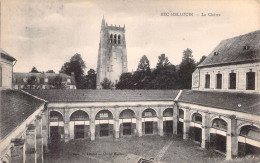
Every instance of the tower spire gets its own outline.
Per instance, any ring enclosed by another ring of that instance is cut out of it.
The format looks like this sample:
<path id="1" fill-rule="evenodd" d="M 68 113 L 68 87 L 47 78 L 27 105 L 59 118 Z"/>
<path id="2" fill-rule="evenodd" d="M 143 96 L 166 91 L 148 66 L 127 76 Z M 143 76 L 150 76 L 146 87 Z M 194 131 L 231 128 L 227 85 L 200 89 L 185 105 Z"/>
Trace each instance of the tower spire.
<path id="1" fill-rule="evenodd" d="M 105 21 L 104 16 L 103 14 L 102 24 L 100 25 L 105 26 Z"/>

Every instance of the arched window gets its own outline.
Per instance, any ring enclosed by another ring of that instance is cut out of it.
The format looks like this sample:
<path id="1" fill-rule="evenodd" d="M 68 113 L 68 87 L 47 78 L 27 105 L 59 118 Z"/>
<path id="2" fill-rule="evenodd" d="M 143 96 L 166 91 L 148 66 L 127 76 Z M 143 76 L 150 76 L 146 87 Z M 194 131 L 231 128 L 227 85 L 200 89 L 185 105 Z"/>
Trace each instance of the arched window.
<path id="1" fill-rule="evenodd" d="M 121 37 L 122 36 L 118 35 L 118 44 L 121 44 Z"/>
<path id="2" fill-rule="evenodd" d="M 109 42 L 112 43 L 113 41 L 113 34 L 110 34 L 110 37 Z"/>
<path id="3" fill-rule="evenodd" d="M 227 128 L 227 124 L 223 119 L 217 118 L 215 119 L 214 120 L 212 124 L 212 127 L 215 128 L 223 130 L 225 130 L 226 132 Z"/>
<path id="4" fill-rule="evenodd" d="M 109 110 L 102 110 L 98 112 L 96 116 L 97 121 L 98 120 L 107 119 L 113 119 L 113 115 L 112 114 Z"/>
<path id="5" fill-rule="evenodd" d="M 168 109 L 164 110 L 163 115 L 163 117 L 172 117 L 173 115 L 173 108 L 166 108 Z"/>
<path id="6" fill-rule="evenodd" d="M 130 110 L 131 109 L 127 109 L 125 110 L 124 110 L 120 113 L 119 118 L 122 119 L 126 119 L 135 118 L 135 114 L 134 111 Z"/>
<path id="7" fill-rule="evenodd" d="M 193 122 L 202 123 L 202 115 L 198 113 L 194 113 L 192 117 L 192 120 Z"/>
<path id="8" fill-rule="evenodd" d="M 85 121 L 89 120 L 89 117 L 87 113 L 81 110 L 77 110 L 79 111 L 75 111 L 72 115 L 71 114 L 70 121 Z"/>
<path id="9" fill-rule="evenodd" d="M 240 131 L 240 135 L 246 137 L 252 138 L 255 139 L 260 140 L 260 129 L 254 126 L 252 126 L 246 125 L 248 126 L 243 126 Z"/>
<path id="10" fill-rule="evenodd" d="M 118 43 L 117 42 L 117 35 L 115 33 L 114 38 L 114 44 Z"/>
<path id="11" fill-rule="evenodd" d="M 142 112 L 142 117 L 145 117 L 143 118 L 148 117 L 156 117 L 156 113 L 153 109 L 149 108 L 145 110 Z"/>
<path id="12" fill-rule="evenodd" d="M 179 109 L 179 118 L 182 118 L 183 120 L 184 116 L 184 111 L 181 109 Z"/>
<path id="13" fill-rule="evenodd" d="M 53 122 L 63 121 L 63 116 L 61 115 L 62 114 L 56 111 L 51 111 L 50 114 L 50 121 Z"/>

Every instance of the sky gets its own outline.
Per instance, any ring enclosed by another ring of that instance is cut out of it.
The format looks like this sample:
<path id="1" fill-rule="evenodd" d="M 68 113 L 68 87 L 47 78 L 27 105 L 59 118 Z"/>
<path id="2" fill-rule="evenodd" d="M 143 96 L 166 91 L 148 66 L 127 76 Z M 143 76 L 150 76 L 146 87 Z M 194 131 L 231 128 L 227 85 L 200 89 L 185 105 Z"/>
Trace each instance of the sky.
<path id="1" fill-rule="evenodd" d="M 66 62 L 76 53 L 80 53 L 87 66 L 86 73 L 91 68 L 96 70 L 101 23 L 103 15 L 109 25 L 125 26 L 126 30 L 126 39 L 128 66 L 128 71 L 136 70 L 140 59 L 143 55 L 147 56 L 150 62 L 151 68 L 155 67 L 160 54 L 165 53 L 171 63 L 177 66 L 181 61 L 183 51 L 188 48 L 192 50 L 194 59 L 198 62 L 203 55 L 207 56 L 222 40 L 255 31 L 260 29 L 260 2 L 257 0 L 215 0 L 211 1 L 207 0 L 174 0 L 170 1 L 166 0 L 97 0 L 95 1 L 85 0 L 1 0 L 1 48 L 17 59 L 17 62 L 14 67 L 14 72 L 29 72 L 34 65 L 39 71 L 53 70 L 57 73 L 61 69 L 62 65 Z M 171 16 L 171 13 L 192 13 L 194 16 Z M 209 12 L 220 16 L 208 16 Z M 168 13 L 170 16 L 162 16 L 162 13 Z M 202 17 L 202 13 L 208 15 Z"/>

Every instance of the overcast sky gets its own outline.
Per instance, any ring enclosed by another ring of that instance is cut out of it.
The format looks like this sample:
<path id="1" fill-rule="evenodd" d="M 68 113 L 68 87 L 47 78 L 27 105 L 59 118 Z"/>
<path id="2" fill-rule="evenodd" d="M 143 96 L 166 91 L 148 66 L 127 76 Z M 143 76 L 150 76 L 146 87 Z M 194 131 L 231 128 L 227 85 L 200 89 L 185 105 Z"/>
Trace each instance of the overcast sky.
<path id="1" fill-rule="evenodd" d="M 99 0 L 97 1 L 76 0 L 2 0 L 1 9 L 1 48 L 7 52 L 18 60 L 14 68 L 14 72 L 29 72 L 33 66 L 42 71 L 53 70 L 57 73 L 63 64 L 67 61 L 76 53 L 80 53 L 83 59 L 86 63 L 87 69 L 92 68 L 96 70 L 101 21 L 104 14 L 107 24 L 126 26 L 126 39 L 128 63 L 128 71 L 136 70 L 140 58 L 145 54 L 150 61 L 151 67 L 155 67 L 160 54 L 165 53 L 171 63 L 178 64 L 181 62 L 183 49 L 190 48 L 196 61 L 197 61 L 204 55 L 208 55 L 217 45 L 221 40 L 254 31 L 260 29 L 260 4 L 258 0 L 208 1 L 204 0 L 196 1 L 182 1 L 178 0 L 172 1 L 131 0 L 133 1 L 121 0 Z M 161 16 L 162 12 L 175 13 L 193 13 L 193 16 Z M 200 16 L 203 14 L 211 13 L 220 14 L 220 16 Z"/>

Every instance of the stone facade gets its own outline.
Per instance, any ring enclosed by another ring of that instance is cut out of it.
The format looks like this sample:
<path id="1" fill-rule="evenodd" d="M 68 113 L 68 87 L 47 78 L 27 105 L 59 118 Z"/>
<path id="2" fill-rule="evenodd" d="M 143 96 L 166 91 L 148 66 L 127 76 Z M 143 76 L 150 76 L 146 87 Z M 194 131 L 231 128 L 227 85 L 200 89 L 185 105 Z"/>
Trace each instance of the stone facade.
<path id="1" fill-rule="evenodd" d="M 114 85 L 118 82 L 121 74 L 125 72 L 127 72 L 127 55 L 126 51 L 125 30 L 125 26 L 123 27 L 112 26 L 108 26 L 104 19 L 105 18 L 103 18 L 101 26 L 100 39 L 98 56 L 97 69 L 97 89 L 102 89 L 102 87 L 100 84 L 104 79 L 105 78 L 109 79 Z"/>

